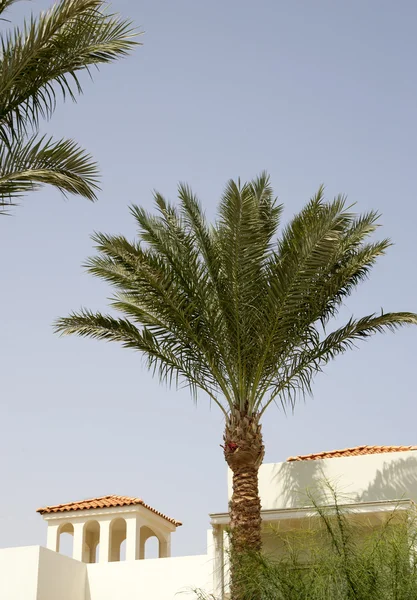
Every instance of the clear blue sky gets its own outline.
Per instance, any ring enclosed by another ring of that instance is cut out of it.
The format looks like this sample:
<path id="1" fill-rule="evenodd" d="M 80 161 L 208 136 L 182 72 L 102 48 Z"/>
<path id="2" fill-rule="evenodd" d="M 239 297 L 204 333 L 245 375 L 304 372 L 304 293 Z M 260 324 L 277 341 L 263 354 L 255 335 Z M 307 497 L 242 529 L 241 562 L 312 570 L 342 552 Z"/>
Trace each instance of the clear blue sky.
<path id="1" fill-rule="evenodd" d="M 104 310 L 109 289 L 83 272 L 81 264 L 92 251 L 90 235 L 94 230 L 132 235 L 135 229 L 127 207 L 133 202 L 151 208 L 153 187 L 174 200 L 178 180 L 190 182 L 211 216 L 227 178 L 249 179 L 266 168 L 289 219 L 324 181 L 329 197 L 344 191 L 362 212 L 373 207 L 383 212 L 381 235 L 392 237 L 396 244 L 344 310 L 344 316 L 387 310 L 416 310 L 417 134 L 416 3 L 411 0 L 395 3 L 385 0 L 338 2 L 331 0 L 286 2 L 279 0 L 204 2 L 192 0 L 114 0 L 112 8 L 131 18 L 144 30 L 143 45 L 131 58 L 102 69 L 77 105 L 60 106 L 46 130 L 75 138 L 94 154 L 104 172 L 99 202 L 94 205 L 80 199 L 64 200 L 50 189 L 27 197 L 11 217 L 0 219 L 0 240 L 2 257 L 0 454 L 1 458 L 0 546 L 45 544 L 45 526 L 34 510 L 42 505 L 113 493 L 138 496 L 185 524 L 173 537 L 174 554 L 203 553 L 209 512 L 226 511 L 226 471 L 221 452 L 222 418 L 203 398 L 196 409 L 186 391 L 167 390 L 147 373 L 139 356 L 110 344 L 53 335 L 53 319 L 81 306 Z M 271 408 L 264 425 L 267 462 L 281 461 L 292 455 L 362 444 L 415 444 L 417 415 L 415 381 L 417 331 L 410 329 L 394 335 L 378 336 L 329 366 L 316 381 L 313 398 L 298 406 L 293 417 Z M 46 0 L 19 3 L 10 17 L 49 6 Z"/>

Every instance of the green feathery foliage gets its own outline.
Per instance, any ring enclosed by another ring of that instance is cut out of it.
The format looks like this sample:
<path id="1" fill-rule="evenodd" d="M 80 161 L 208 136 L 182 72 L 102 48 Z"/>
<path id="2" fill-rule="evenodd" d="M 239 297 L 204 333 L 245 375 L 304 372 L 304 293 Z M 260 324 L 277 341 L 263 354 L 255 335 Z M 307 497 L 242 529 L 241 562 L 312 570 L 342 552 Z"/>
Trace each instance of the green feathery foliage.
<path id="1" fill-rule="evenodd" d="M 417 596 L 417 525 L 415 509 L 401 510 L 397 507 L 390 513 L 386 513 L 373 521 L 356 513 L 347 505 L 343 505 L 333 489 L 333 502 L 332 506 L 323 506 L 312 497 L 313 516 L 306 520 L 305 527 L 292 531 L 270 530 L 270 539 L 277 547 L 277 554 L 249 554 L 240 556 L 240 568 L 237 576 L 243 600 L 257 599 L 262 600 L 414 600 Z M 195 590 L 195 596 L 202 600 L 208 597 L 202 590 Z"/>
<path id="2" fill-rule="evenodd" d="M 112 62 L 128 54 L 137 43 L 132 39 L 135 34 L 130 22 L 122 19 L 117 15 L 105 13 L 103 0 L 61 0 L 45 12 L 24 22 L 23 27 L 11 29 L 0 36 L 0 206 L 12 205 L 22 195 L 45 184 L 53 185 L 66 194 L 77 194 L 94 201 L 98 187 L 98 167 L 90 155 L 83 150 L 72 140 L 54 140 L 37 135 L 40 120 L 50 118 L 55 109 L 58 95 L 75 101 L 82 90 L 79 74 L 83 71 L 91 72 L 91 68 Z M 17 0 L 0 0 L 0 18 L 13 3 Z"/>
<path id="3" fill-rule="evenodd" d="M 119 318 L 84 309 L 56 322 L 57 332 L 119 342 L 125 347 L 142 352 L 162 380 L 188 383 L 193 391 L 204 390 L 226 415 L 238 411 L 244 414 L 261 416 L 272 402 L 279 401 L 284 406 L 294 406 L 298 394 L 310 393 L 313 376 L 334 358 L 375 333 L 417 323 L 417 316 L 410 312 L 382 313 L 351 320 L 342 327 L 327 334 L 328 324 L 345 300 L 368 275 L 375 262 L 390 246 L 390 240 L 368 241 L 377 228 L 378 216 L 374 211 L 359 216 L 351 212 L 342 196 L 326 202 L 322 188 L 277 236 L 282 208 L 276 201 L 267 175 L 263 173 L 260 177 L 243 185 L 230 180 L 219 204 L 217 221 L 211 225 L 207 223 L 198 200 L 186 185 L 179 186 L 179 206 L 170 205 L 160 194 L 154 194 L 158 214 L 151 214 L 136 206 L 130 209 L 138 227 L 138 240 L 130 242 L 124 237 L 98 233 L 93 237 L 98 253 L 87 262 L 87 269 L 93 275 L 108 282 L 116 290 L 110 306 L 123 315 Z"/>

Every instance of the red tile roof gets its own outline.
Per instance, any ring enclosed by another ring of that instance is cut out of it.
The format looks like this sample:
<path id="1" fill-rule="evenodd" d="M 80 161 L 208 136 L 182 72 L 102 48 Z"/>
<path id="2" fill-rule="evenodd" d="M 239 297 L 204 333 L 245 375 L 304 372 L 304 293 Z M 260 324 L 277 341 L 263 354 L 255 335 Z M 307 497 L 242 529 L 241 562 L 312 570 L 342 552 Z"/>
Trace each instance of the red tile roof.
<path id="1" fill-rule="evenodd" d="M 182 523 L 163 514 L 145 503 L 142 499 L 138 498 L 113 495 L 109 495 L 96 498 L 84 500 L 81 501 L 40 508 L 36 511 L 43 515 L 43 514 L 74 511 L 94 509 L 119 507 L 135 505 L 140 505 L 168 521 L 176 526 L 181 526 Z"/>
<path id="2" fill-rule="evenodd" d="M 400 452 L 417 450 L 417 446 L 360 446 L 314 454 L 302 455 L 288 458 L 287 462 L 298 461 L 303 461 L 324 459 L 333 458 L 356 456 L 394 452 Z"/>

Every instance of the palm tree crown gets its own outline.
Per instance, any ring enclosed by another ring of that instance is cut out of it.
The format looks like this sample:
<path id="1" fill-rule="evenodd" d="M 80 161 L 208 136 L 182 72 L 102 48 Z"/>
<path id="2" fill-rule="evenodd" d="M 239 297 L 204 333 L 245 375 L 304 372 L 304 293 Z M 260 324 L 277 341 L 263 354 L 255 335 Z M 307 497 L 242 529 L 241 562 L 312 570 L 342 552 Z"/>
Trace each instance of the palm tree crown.
<path id="1" fill-rule="evenodd" d="M 274 400 L 293 406 L 297 393 L 311 392 L 312 376 L 333 358 L 374 333 L 417 322 L 416 314 L 407 312 L 383 313 L 350 320 L 343 326 L 326 335 L 326 326 L 344 301 L 367 275 L 377 259 L 390 245 L 390 241 L 369 242 L 368 238 L 376 230 L 378 215 L 372 212 L 359 216 L 352 213 L 341 195 L 330 202 L 324 200 L 322 187 L 275 240 L 283 207 L 276 203 L 266 174 L 245 185 L 229 181 L 220 203 L 216 223 L 208 225 L 196 197 L 186 185 L 179 185 L 179 207 L 172 206 L 160 194 L 154 194 L 159 215 L 151 215 L 135 205 L 131 210 L 139 228 L 139 240 L 131 243 L 121 236 L 95 234 L 98 254 L 87 262 L 87 271 L 111 284 L 116 289 L 111 306 L 125 316 L 120 318 L 84 310 L 57 321 L 58 332 L 115 341 L 146 354 L 150 368 L 157 369 L 161 380 L 186 380 L 194 392 L 200 389 L 207 393 L 226 416 L 234 410 L 249 416 L 261 415 Z"/>

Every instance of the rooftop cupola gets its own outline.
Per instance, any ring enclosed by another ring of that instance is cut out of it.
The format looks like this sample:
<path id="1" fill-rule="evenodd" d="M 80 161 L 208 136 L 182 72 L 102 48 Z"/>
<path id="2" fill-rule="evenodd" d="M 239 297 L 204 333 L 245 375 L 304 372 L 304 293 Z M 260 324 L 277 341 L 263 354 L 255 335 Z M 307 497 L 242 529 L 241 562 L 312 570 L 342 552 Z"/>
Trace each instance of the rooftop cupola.
<path id="1" fill-rule="evenodd" d="M 73 535 L 73 558 L 86 563 L 98 562 L 102 563 L 120 561 L 120 546 L 126 539 L 126 560 L 136 560 L 145 558 L 145 542 L 154 535 L 159 541 L 159 558 L 169 557 L 171 553 L 171 535 L 181 523 L 163 514 L 145 503 L 142 499 L 123 496 L 110 495 L 92 499 L 41 508 L 37 510 L 48 524 L 47 535 L 47 548 L 59 552 L 61 534 L 66 533 Z M 100 553 L 97 558 L 97 547 Z"/>

